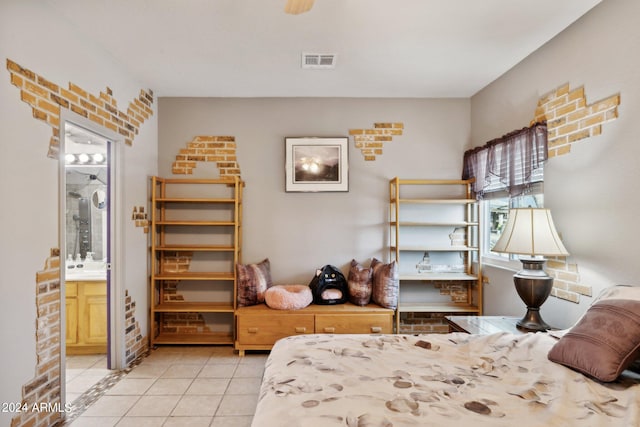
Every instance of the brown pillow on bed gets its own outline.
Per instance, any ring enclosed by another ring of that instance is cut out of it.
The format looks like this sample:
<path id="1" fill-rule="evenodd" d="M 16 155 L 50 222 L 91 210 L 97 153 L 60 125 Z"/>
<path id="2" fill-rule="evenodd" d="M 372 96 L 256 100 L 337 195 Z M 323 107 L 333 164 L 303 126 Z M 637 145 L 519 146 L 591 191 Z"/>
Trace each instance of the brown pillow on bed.
<path id="1" fill-rule="evenodd" d="M 371 268 L 373 272 L 372 289 L 372 301 L 377 304 L 385 308 L 396 309 L 398 302 L 398 289 L 399 285 L 398 268 L 396 261 L 386 264 L 373 257 L 371 264 Z"/>
<path id="2" fill-rule="evenodd" d="M 553 346 L 548 355 L 549 360 L 566 366 L 603 382 L 612 382 L 640 355 L 640 301 L 616 299 L 607 299 L 592 305 L 579 322 L 572 328 Z"/>
<path id="3" fill-rule="evenodd" d="M 640 301 L 640 286 L 622 285 L 614 285 L 603 289 L 590 305 L 592 305 L 604 300 L 611 299 L 626 299 Z M 640 374 L 640 354 L 637 359 L 627 369 Z"/>
<path id="4" fill-rule="evenodd" d="M 350 266 L 347 281 L 348 281 L 349 301 L 355 305 L 364 306 L 370 303 L 372 292 L 372 268 L 365 268 L 355 260 L 352 260 Z"/>
<path id="5" fill-rule="evenodd" d="M 264 295 L 267 289 L 271 287 L 272 283 L 270 271 L 270 262 L 268 258 L 257 264 L 236 264 L 238 295 L 237 293 L 238 306 L 247 306 L 259 304 L 265 301 Z"/>

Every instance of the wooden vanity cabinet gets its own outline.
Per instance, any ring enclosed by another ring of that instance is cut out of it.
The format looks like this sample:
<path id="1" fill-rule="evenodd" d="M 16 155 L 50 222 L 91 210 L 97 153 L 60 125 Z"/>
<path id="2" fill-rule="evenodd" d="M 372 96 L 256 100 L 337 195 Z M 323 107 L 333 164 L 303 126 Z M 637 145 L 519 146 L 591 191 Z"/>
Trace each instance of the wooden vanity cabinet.
<path id="1" fill-rule="evenodd" d="M 66 281 L 65 298 L 66 308 L 66 354 L 101 354 L 106 353 L 107 347 L 107 302 L 106 281 Z"/>

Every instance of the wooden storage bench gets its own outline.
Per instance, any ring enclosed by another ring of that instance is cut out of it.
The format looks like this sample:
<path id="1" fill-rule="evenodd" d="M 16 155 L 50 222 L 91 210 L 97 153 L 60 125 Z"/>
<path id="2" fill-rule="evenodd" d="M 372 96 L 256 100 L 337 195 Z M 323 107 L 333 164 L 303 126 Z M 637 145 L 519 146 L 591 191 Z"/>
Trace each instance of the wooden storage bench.
<path id="1" fill-rule="evenodd" d="M 318 305 L 312 304 L 300 310 L 274 310 L 264 304 L 236 308 L 236 336 L 235 349 L 239 351 L 240 356 L 244 356 L 245 350 L 270 350 L 275 342 L 280 339 L 291 335 L 320 333 L 335 334 L 361 334 L 382 333 L 387 334 L 393 332 L 393 319 L 394 311 L 372 304 L 362 307 L 348 303 L 332 305 Z"/>

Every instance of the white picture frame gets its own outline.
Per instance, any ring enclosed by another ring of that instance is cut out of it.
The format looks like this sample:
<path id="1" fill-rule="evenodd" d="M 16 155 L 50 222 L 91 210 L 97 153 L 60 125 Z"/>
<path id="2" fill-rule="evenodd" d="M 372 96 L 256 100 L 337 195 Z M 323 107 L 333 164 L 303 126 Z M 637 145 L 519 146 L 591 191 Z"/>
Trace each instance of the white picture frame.
<path id="1" fill-rule="evenodd" d="M 348 137 L 285 137 L 285 192 L 348 192 Z"/>

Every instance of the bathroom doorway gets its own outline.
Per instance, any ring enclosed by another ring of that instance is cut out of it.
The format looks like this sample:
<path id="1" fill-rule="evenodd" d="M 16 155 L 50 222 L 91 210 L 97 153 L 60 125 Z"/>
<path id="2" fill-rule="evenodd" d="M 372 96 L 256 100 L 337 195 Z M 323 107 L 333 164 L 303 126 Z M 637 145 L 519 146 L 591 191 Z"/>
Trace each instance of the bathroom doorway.
<path id="1" fill-rule="evenodd" d="M 71 121 L 64 121 L 61 128 L 61 190 L 65 192 L 61 198 L 61 266 L 64 291 L 64 318 L 65 341 L 61 353 L 65 355 L 63 364 L 65 383 L 64 387 L 65 401 L 71 403 L 86 393 L 110 373 L 111 363 L 110 359 L 111 323 L 110 309 L 111 265 L 111 252 L 110 248 L 112 216 L 111 190 L 112 174 L 112 141 L 107 137 L 87 127 Z"/>

